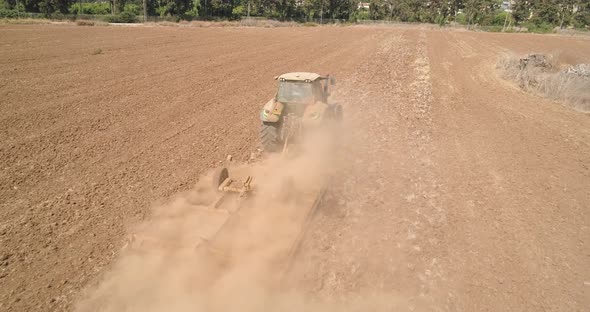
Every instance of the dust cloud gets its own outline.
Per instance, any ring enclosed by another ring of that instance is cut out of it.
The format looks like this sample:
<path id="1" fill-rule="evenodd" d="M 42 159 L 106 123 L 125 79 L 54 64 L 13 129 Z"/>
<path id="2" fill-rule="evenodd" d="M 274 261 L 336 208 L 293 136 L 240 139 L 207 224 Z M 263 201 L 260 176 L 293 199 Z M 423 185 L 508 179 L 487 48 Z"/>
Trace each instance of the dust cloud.
<path id="1" fill-rule="evenodd" d="M 213 188 L 212 174 L 202 177 L 192 190 L 178 195 L 168 203 L 154 208 L 150 220 L 135 227 L 128 244 L 123 250 L 118 260 L 97 286 L 87 289 L 75 309 L 79 311 L 245 311 L 278 310 L 284 311 L 326 310 L 325 304 L 315 303 L 297 292 L 284 287 L 282 280 L 307 218 L 316 198 L 330 177 L 334 175 L 342 165 L 335 156 L 339 138 L 336 129 L 331 128 L 315 133 L 296 146 L 287 156 L 273 155 L 250 164 L 231 164 L 229 168 L 231 177 L 242 179 L 249 175 L 254 177 L 252 194 L 240 200 L 234 195 L 227 196 L 218 209 L 213 206 L 221 195 Z"/>

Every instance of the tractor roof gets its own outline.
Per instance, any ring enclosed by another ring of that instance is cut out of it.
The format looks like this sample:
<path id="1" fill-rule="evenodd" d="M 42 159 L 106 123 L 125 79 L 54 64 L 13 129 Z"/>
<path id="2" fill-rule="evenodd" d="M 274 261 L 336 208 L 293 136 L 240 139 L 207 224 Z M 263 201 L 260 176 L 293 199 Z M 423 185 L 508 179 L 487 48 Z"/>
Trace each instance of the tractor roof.
<path id="1" fill-rule="evenodd" d="M 314 81 L 321 77 L 320 75 L 316 73 L 302 72 L 293 72 L 291 73 L 287 73 L 282 75 L 278 77 L 279 80 L 300 81 Z"/>

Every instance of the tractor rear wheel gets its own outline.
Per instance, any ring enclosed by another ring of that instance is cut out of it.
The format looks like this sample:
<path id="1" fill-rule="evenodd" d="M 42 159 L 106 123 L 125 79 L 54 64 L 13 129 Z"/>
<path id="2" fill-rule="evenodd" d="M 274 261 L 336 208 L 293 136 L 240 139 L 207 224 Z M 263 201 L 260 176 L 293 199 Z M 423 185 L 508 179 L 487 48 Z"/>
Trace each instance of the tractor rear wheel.
<path id="1" fill-rule="evenodd" d="M 279 136 L 280 130 L 277 124 L 271 123 L 262 123 L 260 131 L 260 138 L 264 151 L 269 152 L 276 152 L 280 150 L 282 146 L 282 143 L 280 139 L 280 134 Z"/>

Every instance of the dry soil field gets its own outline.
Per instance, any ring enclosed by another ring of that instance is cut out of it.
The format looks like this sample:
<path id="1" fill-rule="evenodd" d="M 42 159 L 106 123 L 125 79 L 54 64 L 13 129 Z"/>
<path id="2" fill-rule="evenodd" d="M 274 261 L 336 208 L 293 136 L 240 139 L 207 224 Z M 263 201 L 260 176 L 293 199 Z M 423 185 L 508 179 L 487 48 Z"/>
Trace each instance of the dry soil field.
<path id="1" fill-rule="evenodd" d="M 590 304 L 590 117 L 545 99 L 524 92 L 497 77 L 493 64 L 501 53 L 557 52 L 569 62 L 590 62 L 590 39 L 578 37 L 480 33 L 402 27 L 226 28 L 124 27 L 83 27 L 60 25 L 5 25 L 0 27 L 0 311 L 50 311 L 99 308 L 80 304 L 114 267 L 130 227 L 150 218 L 151 209 L 180 192 L 192 190 L 201 174 L 217 165 L 228 154 L 245 161 L 257 146 L 259 108 L 273 95 L 275 75 L 293 70 L 331 73 L 339 79 L 333 97 L 342 103 L 346 113 L 341 145 L 333 159 L 338 178 L 332 180 L 323 203 L 311 223 L 281 289 L 259 289 L 254 296 L 249 288 L 256 280 L 232 284 L 233 278 L 226 278 L 215 302 L 236 300 L 235 305 L 218 305 L 179 284 L 171 296 L 158 281 L 159 270 L 135 273 L 156 276 L 152 283 L 121 285 L 143 289 L 158 303 L 144 308 L 155 310 L 311 310 L 356 310 L 479 311 L 587 311 Z M 140 295 L 118 296 L 130 311 L 146 302 Z M 235 298 L 247 292 L 248 305 Z"/>

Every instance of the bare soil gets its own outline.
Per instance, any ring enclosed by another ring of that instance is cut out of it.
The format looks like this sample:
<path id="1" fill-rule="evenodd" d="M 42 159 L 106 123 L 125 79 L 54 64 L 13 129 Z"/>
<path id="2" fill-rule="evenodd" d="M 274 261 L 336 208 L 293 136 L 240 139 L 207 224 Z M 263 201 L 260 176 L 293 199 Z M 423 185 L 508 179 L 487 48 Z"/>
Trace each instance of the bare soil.
<path id="1" fill-rule="evenodd" d="M 580 311 L 590 307 L 590 116 L 522 91 L 497 76 L 494 66 L 500 53 L 557 52 L 570 63 L 590 63 L 590 40 L 579 37 L 479 33 L 403 27 L 223 28 L 121 27 L 80 27 L 68 25 L 2 25 L 0 35 L 0 311 L 73 310 L 84 289 L 98 283 L 112 267 L 126 241 L 129 228 L 150 218 L 151 209 L 179 192 L 192 190 L 200 176 L 229 154 L 246 161 L 257 145 L 259 108 L 273 95 L 276 74 L 292 71 L 310 71 L 333 74 L 339 79 L 333 98 L 345 107 L 345 130 L 341 133 L 342 149 L 333 157 L 339 171 L 329 187 L 326 199 L 310 225 L 286 281 L 290 288 L 310 299 L 331 302 L 360 302 L 385 310 L 394 306 L 404 310 L 525 310 Z"/>

